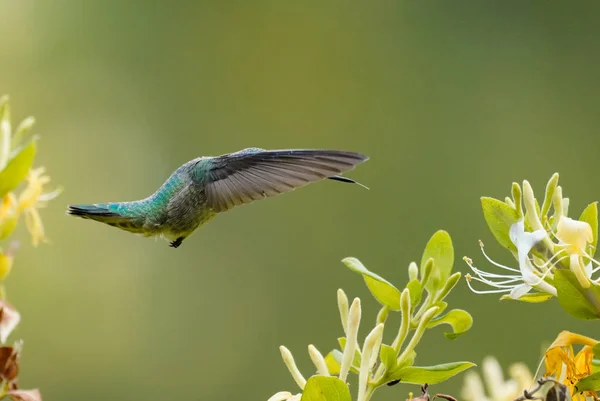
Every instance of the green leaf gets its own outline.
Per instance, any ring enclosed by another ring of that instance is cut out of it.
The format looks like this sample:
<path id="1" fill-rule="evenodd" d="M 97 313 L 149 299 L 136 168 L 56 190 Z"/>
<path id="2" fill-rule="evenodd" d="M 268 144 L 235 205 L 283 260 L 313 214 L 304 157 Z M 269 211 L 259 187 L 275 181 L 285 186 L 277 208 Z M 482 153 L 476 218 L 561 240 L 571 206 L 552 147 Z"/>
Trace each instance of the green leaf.
<path id="1" fill-rule="evenodd" d="M 381 361 L 385 367 L 386 371 L 393 371 L 397 366 L 397 354 L 395 350 L 390 346 L 383 343 L 380 350 L 380 357 Z"/>
<path id="2" fill-rule="evenodd" d="M 519 218 L 517 211 L 502 201 L 492 198 L 486 197 L 482 197 L 481 200 L 484 217 L 490 230 L 500 245 L 512 251 L 516 251 L 516 248 L 510 239 L 509 232 L 511 225 L 517 222 Z"/>
<path id="3" fill-rule="evenodd" d="M 329 372 L 331 375 L 335 375 L 339 374 L 343 355 L 341 351 L 335 349 L 327 354 L 327 355 L 324 359 Z"/>
<path id="4" fill-rule="evenodd" d="M 442 382 L 463 371 L 477 365 L 470 362 L 454 362 L 452 363 L 442 364 L 434 366 L 424 367 L 415 367 L 417 366 L 406 367 L 396 370 L 386 377 L 386 381 L 400 380 L 400 382 L 421 385 L 426 384 L 434 384 Z"/>
<path id="5" fill-rule="evenodd" d="M 461 272 L 457 272 L 448 277 L 448 278 L 443 284 L 440 291 L 436 294 L 436 299 L 442 300 L 446 298 L 459 281 L 461 277 L 462 273 Z"/>
<path id="6" fill-rule="evenodd" d="M 414 307 L 413 308 L 420 303 L 422 296 L 422 289 L 420 281 L 418 279 L 414 279 L 409 281 L 410 282 L 406 285 L 409 291 L 411 302 L 411 307 Z"/>
<path id="7" fill-rule="evenodd" d="M 576 392 L 589 391 L 600 390 L 600 372 L 594 373 L 584 378 L 575 384 L 575 388 Z"/>
<path id="8" fill-rule="evenodd" d="M 450 339 L 454 339 L 466 332 L 471 328 L 473 321 L 471 315 L 467 312 L 463 310 L 459 309 L 453 309 L 446 314 L 431 321 L 428 325 L 428 327 L 433 327 L 437 326 L 441 324 L 447 324 L 451 326 L 454 331 L 451 333 L 444 333 L 445 336 Z"/>
<path id="9" fill-rule="evenodd" d="M 417 355 L 415 351 L 413 349 L 404 359 L 404 360 L 397 364 L 397 368 L 394 370 L 398 370 L 405 367 L 413 366 Z"/>
<path id="10" fill-rule="evenodd" d="M 600 318 L 600 288 L 593 284 L 587 289 L 582 288 L 574 273 L 569 270 L 563 269 L 557 269 L 554 275 L 554 279 L 553 283 L 557 290 L 559 302 L 563 309 L 571 315 L 577 318 L 587 320 L 596 319 Z M 592 301 L 596 304 L 595 306 Z"/>
<path id="11" fill-rule="evenodd" d="M 437 315 L 441 315 L 448 305 L 447 302 L 443 301 L 439 301 L 431 305 L 433 307 L 438 307 L 439 309 L 437 313 L 439 314 Z"/>
<path id="12" fill-rule="evenodd" d="M 6 166 L 0 173 L 0 198 L 16 188 L 26 177 L 33 163 L 36 151 L 35 141 L 31 141 L 30 143 L 15 154 L 12 159 L 9 160 Z"/>
<path id="13" fill-rule="evenodd" d="M 301 401 L 352 401 L 348 386 L 348 385 L 338 378 L 329 376 L 314 376 L 309 378 L 305 386 L 301 399 Z"/>
<path id="14" fill-rule="evenodd" d="M 359 349 L 358 348 L 355 350 L 355 354 L 351 365 L 357 369 L 358 370 L 360 366 L 362 358 L 361 354 Z M 345 350 L 346 341 L 346 337 L 340 337 L 339 339 L 338 337 L 338 342 L 340 345 L 342 352 Z"/>
<path id="15" fill-rule="evenodd" d="M 510 297 L 510 295 L 503 295 L 499 300 L 505 300 L 520 301 L 530 303 L 541 303 L 546 301 L 552 298 L 553 296 L 552 294 L 544 293 L 530 293 L 524 295 L 517 299 Z"/>
<path id="16" fill-rule="evenodd" d="M 380 276 L 370 271 L 356 258 L 349 257 L 342 260 L 342 261 L 349 269 L 362 275 L 367 286 L 372 294 L 380 304 L 387 306 L 392 310 L 396 311 L 400 310 L 400 291 L 389 282 Z"/>
<path id="17" fill-rule="evenodd" d="M 454 251 L 450 235 L 446 231 L 440 230 L 433 235 L 427 244 L 424 251 L 421 262 L 421 275 L 424 275 L 425 266 L 429 258 L 434 258 L 434 268 L 429 279 L 425 285 L 426 289 L 432 292 L 437 291 L 449 277 L 452 270 L 454 259 Z"/>
<path id="18" fill-rule="evenodd" d="M 593 353 L 596 358 L 600 358 L 600 342 L 599 344 L 594 345 L 592 349 Z"/>
<path id="19" fill-rule="evenodd" d="M 598 213 L 597 202 L 593 202 L 587 206 L 580 216 L 579 220 L 587 223 L 591 226 L 593 234 L 593 242 L 589 245 L 587 251 L 593 259 L 598 241 Z"/>

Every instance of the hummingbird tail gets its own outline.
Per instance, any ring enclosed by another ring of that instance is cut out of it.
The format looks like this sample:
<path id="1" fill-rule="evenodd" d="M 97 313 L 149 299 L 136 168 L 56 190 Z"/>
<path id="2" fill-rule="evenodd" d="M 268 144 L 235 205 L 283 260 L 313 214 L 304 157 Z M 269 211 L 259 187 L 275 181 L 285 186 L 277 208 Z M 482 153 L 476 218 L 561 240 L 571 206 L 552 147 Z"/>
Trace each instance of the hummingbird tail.
<path id="1" fill-rule="evenodd" d="M 93 220 L 128 231 L 136 233 L 143 233 L 143 224 L 139 224 L 130 216 L 126 216 L 116 211 L 118 204 L 89 204 L 87 205 L 69 205 L 68 207 L 67 214 Z"/>
<path id="2" fill-rule="evenodd" d="M 102 204 L 91 204 L 89 205 L 69 205 L 68 208 L 67 213 L 71 215 L 78 216 L 83 218 L 87 218 L 97 220 L 104 219 L 114 217 L 119 217 L 120 215 L 116 213 L 109 210 L 108 205 Z"/>

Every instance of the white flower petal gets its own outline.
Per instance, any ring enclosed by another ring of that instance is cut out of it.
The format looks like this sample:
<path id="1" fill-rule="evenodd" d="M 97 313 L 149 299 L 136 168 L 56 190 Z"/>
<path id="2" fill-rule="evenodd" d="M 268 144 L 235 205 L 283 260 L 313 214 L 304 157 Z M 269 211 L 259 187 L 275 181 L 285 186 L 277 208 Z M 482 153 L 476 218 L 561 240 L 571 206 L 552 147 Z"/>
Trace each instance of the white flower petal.
<path id="1" fill-rule="evenodd" d="M 518 299 L 522 296 L 528 293 L 532 288 L 530 285 L 526 284 L 521 284 L 514 287 L 509 296 L 513 299 Z"/>
<path id="2" fill-rule="evenodd" d="M 486 258 L 494 265 L 510 271 L 518 272 L 518 275 L 498 274 L 485 272 L 476 268 L 470 258 L 463 258 L 477 277 L 467 277 L 469 286 L 474 293 L 496 293 L 509 292 L 512 298 L 517 299 L 527 293 L 533 288 L 556 295 L 556 289 L 551 285 L 545 281 L 546 276 L 551 275 L 552 266 L 548 267 L 542 266 L 539 268 L 530 261 L 529 255 L 533 247 L 540 242 L 547 238 L 547 234 L 545 230 L 537 230 L 533 232 L 526 232 L 525 227 L 524 220 L 521 219 L 509 227 L 509 237 L 517 249 L 517 257 L 519 264 L 519 270 L 513 269 L 499 264 L 491 260 L 485 253 L 483 249 L 483 244 L 479 243 Z M 495 290 L 487 290 L 483 291 L 475 290 L 471 285 L 470 280 L 478 281 L 497 289 Z"/>
<path id="3" fill-rule="evenodd" d="M 293 395 L 289 392 L 283 391 L 275 394 L 267 400 L 270 401 L 284 401 L 289 400 L 292 396 Z"/>
<path id="4" fill-rule="evenodd" d="M 484 379 L 486 383 L 490 395 L 494 400 L 498 399 L 498 396 L 502 391 L 504 384 L 504 380 L 502 370 L 500 365 L 496 359 L 492 357 L 486 357 L 483 361 L 483 367 L 482 367 Z"/>
<path id="5" fill-rule="evenodd" d="M 557 296 L 557 292 L 556 288 L 547 282 L 546 281 L 542 281 L 535 286 L 535 287 L 547 293 L 549 293 L 553 295 L 553 296 Z"/>
<path id="6" fill-rule="evenodd" d="M 463 387 L 462 393 L 462 397 L 467 401 L 491 401 L 485 394 L 483 384 L 478 374 L 470 371 L 465 374 L 465 383 Z"/>

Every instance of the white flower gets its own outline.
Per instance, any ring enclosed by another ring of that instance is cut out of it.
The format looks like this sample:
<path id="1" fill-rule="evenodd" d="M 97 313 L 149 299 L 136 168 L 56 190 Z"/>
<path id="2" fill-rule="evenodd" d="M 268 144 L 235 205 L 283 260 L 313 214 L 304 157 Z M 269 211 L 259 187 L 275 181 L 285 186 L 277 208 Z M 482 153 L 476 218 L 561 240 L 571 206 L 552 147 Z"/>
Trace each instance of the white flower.
<path id="1" fill-rule="evenodd" d="M 465 375 L 465 380 L 462 392 L 462 397 L 467 401 L 511 401 L 523 394 L 524 389 L 529 388 L 533 383 L 533 376 L 527 367 L 522 364 L 515 364 L 510 367 L 509 372 L 511 379 L 505 380 L 504 379 L 501 367 L 496 359 L 492 357 L 486 357 L 483 362 L 483 381 L 481 376 L 474 372 L 469 371 Z"/>
<path id="2" fill-rule="evenodd" d="M 268 399 L 268 401 L 299 401 L 301 398 L 301 394 L 292 395 L 290 392 L 286 392 L 285 391 L 281 392 L 278 392 Z"/>
<path id="3" fill-rule="evenodd" d="M 526 232 L 523 218 L 510 227 L 509 235 L 512 242 L 517 249 L 518 269 L 512 268 L 495 262 L 488 257 L 484 250 L 483 243 L 480 242 L 481 250 L 486 259 L 494 265 L 511 273 L 509 274 L 499 274 L 482 271 L 474 266 L 471 259 L 465 257 L 464 259 L 476 276 L 466 275 L 468 285 L 472 291 L 479 294 L 490 293 L 509 293 L 511 298 L 517 299 L 526 294 L 533 288 L 546 293 L 557 295 L 556 288 L 544 280 L 547 276 L 552 277 L 551 271 L 553 267 L 552 259 L 539 267 L 530 260 L 529 254 L 534 246 L 542 241 L 548 236 L 544 230 L 537 230 L 533 232 Z M 495 288 L 488 290 L 477 290 L 472 286 L 471 281 L 478 281 Z"/>

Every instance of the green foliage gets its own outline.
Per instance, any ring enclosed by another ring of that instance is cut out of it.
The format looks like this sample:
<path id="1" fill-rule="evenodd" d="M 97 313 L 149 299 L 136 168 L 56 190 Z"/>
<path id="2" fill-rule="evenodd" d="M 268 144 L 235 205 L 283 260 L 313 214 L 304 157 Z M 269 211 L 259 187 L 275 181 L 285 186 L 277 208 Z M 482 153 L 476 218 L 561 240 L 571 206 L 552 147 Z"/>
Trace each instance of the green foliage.
<path id="1" fill-rule="evenodd" d="M 600 305 L 590 302 L 593 300 L 600 300 L 600 287 L 594 285 L 587 289 L 582 288 L 573 272 L 565 269 L 555 271 L 553 284 L 557 288 L 559 303 L 566 312 L 575 317 L 581 319 L 588 320 L 600 318 Z M 592 297 L 588 297 L 591 293 Z"/>
<path id="2" fill-rule="evenodd" d="M 453 363 L 449 363 L 425 367 L 420 367 L 414 366 L 404 367 L 390 373 L 388 377 L 390 381 L 400 380 L 401 383 L 424 384 L 434 384 L 442 382 L 476 365 L 469 362 L 455 362 Z"/>
<path id="3" fill-rule="evenodd" d="M 397 366 L 397 353 L 395 349 L 389 345 L 383 344 L 380 351 L 380 359 L 383 365 L 387 371 L 393 371 Z"/>
<path id="4" fill-rule="evenodd" d="M 413 308 L 421 302 L 423 289 L 419 280 L 417 279 L 413 279 L 408 282 L 407 287 L 409 291 L 411 303 L 411 307 Z"/>
<path id="5" fill-rule="evenodd" d="M 485 220 L 490 230 L 500 245 L 512 251 L 517 251 L 509 236 L 509 231 L 511 226 L 518 221 L 519 215 L 515 209 L 502 201 L 492 198 L 486 197 L 482 197 L 481 200 L 482 207 Z"/>
<path id="6" fill-rule="evenodd" d="M 33 165 L 36 151 L 35 141 L 33 139 L 28 145 L 14 153 L 9 159 L 4 169 L 0 171 L 0 198 L 4 196 L 9 192 L 14 190 L 25 178 Z"/>
<path id="7" fill-rule="evenodd" d="M 396 311 L 400 310 L 400 291 L 388 281 L 376 274 L 370 271 L 356 258 L 345 258 L 342 262 L 350 269 L 362 275 L 367 286 L 375 298 L 383 305 L 388 307 L 392 310 Z"/>
<path id="8" fill-rule="evenodd" d="M 376 325 L 366 337 L 361 349 L 356 335 L 361 317 L 360 300 L 356 297 L 349 308 L 347 295 L 338 289 L 338 308 L 346 336 L 338 338 L 340 350 L 334 349 L 321 360 L 329 375 L 338 375 L 339 380 L 321 381 L 320 376 L 310 378 L 303 391 L 302 400 L 334 400 L 350 398 L 344 383 L 349 372 L 358 375 L 357 401 L 368 401 L 376 389 L 392 381 L 399 380 L 403 383 L 421 384 L 442 382 L 473 366 L 471 362 L 455 362 L 426 367 L 414 366 L 417 355 L 415 350 L 426 331 L 442 324 L 449 325 L 453 330 L 444 334 L 447 338 L 454 339 L 468 331 L 472 325 L 472 316 L 462 309 L 454 309 L 444 314 L 448 304 L 444 300 L 460 280 L 461 273 L 452 273 L 455 252 L 448 232 L 438 231 L 429 240 L 422 255 L 420 271 L 415 262 L 408 265 L 408 282 L 402 290 L 384 278 L 368 269 L 357 258 L 345 258 L 342 262 L 351 270 L 361 275 L 370 293 L 382 306 L 377 316 Z M 305 380 L 298 377 L 298 369 L 290 356 L 283 359 L 298 384 Z M 388 327 L 388 314 L 397 311 L 401 314 L 401 324 L 398 328 Z M 396 335 L 392 344 L 382 344 L 384 329 L 395 330 Z M 318 371 L 323 371 L 318 362 L 319 356 L 310 355 Z"/>
<path id="9" fill-rule="evenodd" d="M 454 261 L 454 251 L 450 235 L 446 232 L 440 230 L 433 235 L 427 244 L 421 260 L 421 274 L 424 274 L 425 266 L 429 259 L 433 259 L 435 265 L 432 273 L 425 286 L 429 292 L 435 291 L 445 284 L 452 270 Z"/>
<path id="10" fill-rule="evenodd" d="M 438 317 L 434 319 L 429 323 L 428 327 L 434 327 L 443 324 L 449 324 L 452 328 L 453 332 L 449 333 L 444 333 L 447 338 L 451 339 L 455 339 L 462 334 L 466 333 L 471 327 L 473 322 L 471 315 L 467 312 L 463 310 L 459 309 L 455 309 L 450 311 L 446 314 Z"/>
<path id="11" fill-rule="evenodd" d="M 350 393 L 347 384 L 335 377 L 319 376 L 312 376 L 307 382 L 300 401 L 351 401 Z"/>
<path id="12" fill-rule="evenodd" d="M 335 349 L 329 352 L 325 358 L 325 362 L 327 367 L 330 374 L 335 375 L 339 374 L 342 357 L 343 355 L 341 351 Z M 355 373 L 358 373 L 358 368 L 355 368 Z"/>
<path id="13" fill-rule="evenodd" d="M 595 254 L 598 241 L 598 211 L 597 202 L 593 202 L 585 208 L 581 215 L 580 214 L 579 220 L 585 222 L 589 224 L 592 230 L 593 234 L 593 240 L 588 246 L 586 250 L 589 255 L 593 258 Z"/>
<path id="14" fill-rule="evenodd" d="M 446 337 L 453 339 L 469 330 L 472 324 L 472 318 L 465 310 L 453 310 L 442 316 L 448 304 L 442 300 L 450 293 L 461 277 L 460 273 L 451 274 L 454 258 L 454 251 L 451 239 L 446 231 L 438 231 L 431 238 L 427 244 L 421 260 L 421 280 L 410 277 L 415 274 L 409 270 L 409 278 L 413 278 L 406 284 L 406 297 L 411 304 L 403 307 L 402 302 L 398 295 L 398 309 L 390 302 L 389 296 L 397 291 L 399 296 L 400 291 L 387 280 L 371 272 L 355 258 L 348 258 L 343 261 L 350 269 L 363 275 L 368 287 L 375 299 L 394 310 L 400 309 L 403 315 L 412 317 L 407 319 L 409 327 L 400 327 L 398 336 L 392 345 L 382 345 L 380 352 L 380 364 L 374 379 L 379 385 L 394 380 L 390 375 L 394 372 L 418 372 L 425 373 L 427 368 L 417 368 L 417 370 L 405 370 L 413 366 L 416 355 L 414 348 L 425 330 L 445 323 L 452 327 L 452 333 L 445 333 Z M 443 375 L 448 374 L 448 378 L 462 370 L 452 370 L 458 365 L 465 369 L 473 365 L 468 365 L 443 364 L 440 368 L 432 367 L 429 374 L 441 381 L 445 380 Z M 400 349 L 410 330 L 415 330 L 413 338 L 405 350 Z M 357 365 L 356 356 L 352 366 Z M 377 282 L 380 286 L 374 286 L 373 281 Z M 423 292 L 428 293 L 427 297 L 423 297 Z M 448 366 L 453 368 L 445 371 Z M 386 302 L 381 301 L 387 298 Z"/>
<path id="15" fill-rule="evenodd" d="M 517 299 L 512 298 L 508 295 L 504 295 L 499 299 L 504 300 L 517 301 L 529 303 L 541 303 L 547 301 L 553 297 L 552 294 L 544 293 L 532 293 L 530 294 L 526 294 Z"/>
<path id="16" fill-rule="evenodd" d="M 592 350 L 593 354 L 596 358 L 600 358 L 600 343 L 593 346 Z"/>
<path id="17" fill-rule="evenodd" d="M 600 390 L 600 372 L 597 372 L 590 375 L 577 382 L 575 386 L 576 391 L 580 392 L 583 391 L 587 391 Z"/>

